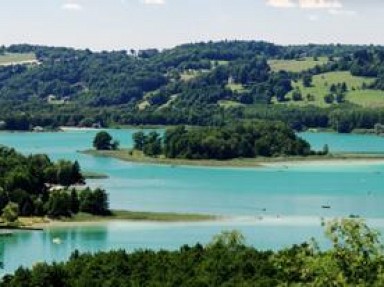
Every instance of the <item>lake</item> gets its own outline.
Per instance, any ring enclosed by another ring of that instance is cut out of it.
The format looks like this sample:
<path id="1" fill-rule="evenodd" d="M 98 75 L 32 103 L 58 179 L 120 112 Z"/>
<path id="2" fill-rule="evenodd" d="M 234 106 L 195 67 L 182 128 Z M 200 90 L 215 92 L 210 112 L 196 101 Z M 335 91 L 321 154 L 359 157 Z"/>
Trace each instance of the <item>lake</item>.
<path id="1" fill-rule="evenodd" d="M 0 260 L 4 261 L 4 272 L 12 272 L 20 265 L 30 266 L 36 262 L 62 260 L 66 260 L 73 250 L 95 252 L 100 250 L 121 249 L 133 250 L 138 248 L 165 249 L 175 249 L 185 243 L 192 244 L 199 242 L 206 243 L 216 234 L 223 230 L 238 229 L 245 235 L 248 243 L 262 249 L 276 249 L 306 240 L 314 236 L 324 242 L 320 225 L 321 217 L 328 217 L 358 215 L 367 218 L 372 226 L 384 231 L 384 211 L 380 204 L 384 201 L 384 163 L 371 163 L 351 165 L 340 164 L 330 165 L 310 165 L 278 166 L 258 168 L 221 168 L 160 166 L 130 163 L 108 158 L 94 157 L 81 154 L 76 151 L 91 148 L 93 138 L 97 131 L 70 131 L 61 133 L 0 133 L 0 144 L 14 147 L 25 154 L 36 153 L 45 153 L 54 159 L 78 160 L 83 170 L 103 173 L 109 175 L 108 179 L 87 181 L 92 187 L 100 186 L 106 189 L 110 196 L 110 206 L 114 209 L 125 209 L 145 211 L 165 211 L 202 213 L 222 215 L 230 219 L 218 222 L 190 223 L 141 223 L 114 222 L 98 226 L 63 228 L 52 228 L 42 232 L 18 232 L 11 237 L 0 238 Z M 384 152 L 384 138 L 366 135 L 344 135 L 329 133 L 303 133 L 299 135 L 309 141 L 314 148 L 321 150 L 325 143 L 329 145 L 331 152 L 359 152 L 380 153 Z M 134 130 L 109 130 L 113 137 L 119 140 L 122 147 L 130 147 L 132 143 L 131 136 Z M 330 205 L 331 209 L 323 209 L 322 205 Z M 56 244 L 59 237 L 61 244 Z"/>

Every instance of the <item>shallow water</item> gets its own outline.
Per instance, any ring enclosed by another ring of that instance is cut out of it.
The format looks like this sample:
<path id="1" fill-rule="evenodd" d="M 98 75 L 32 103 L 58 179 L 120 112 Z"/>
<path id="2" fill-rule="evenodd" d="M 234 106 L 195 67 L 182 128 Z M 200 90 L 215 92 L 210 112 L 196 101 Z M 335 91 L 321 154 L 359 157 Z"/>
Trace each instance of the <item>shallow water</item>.
<path id="1" fill-rule="evenodd" d="M 199 242 L 206 243 L 217 233 L 224 229 L 238 229 L 244 233 L 250 244 L 263 249 L 276 249 L 306 240 L 313 236 L 321 238 L 320 217 L 359 215 L 374 221 L 379 229 L 384 230 L 384 224 L 380 223 L 384 216 L 384 211 L 380 205 L 384 200 L 384 164 L 372 163 L 353 165 L 337 164 L 329 166 L 320 164 L 312 165 L 277 166 L 261 168 L 217 168 L 160 166 L 128 163 L 112 159 L 88 156 L 75 152 L 90 148 L 96 131 L 76 131 L 61 133 L 0 133 L 0 144 L 11 146 L 24 153 L 46 153 L 54 159 L 63 158 L 73 160 L 78 160 L 83 169 L 108 174 L 109 179 L 88 181 L 91 186 L 100 186 L 106 189 L 110 195 L 111 208 L 151 211 L 195 212 L 231 216 L 237 219 L 224 222 L 185 224 L 125 223 L 112 223 L 97 227 L 82 227 L 51 229 L 44 232 L 19 232 L 8 238 L 0 238 L 0 253 L 4 259 L 6 272 L 11 272 L 21 264 L 28 266 L 38 261 L 65 260 L 74 249 L 94 252 L 100 250 L 105 250 L 122 248 L 132 250 L 137 248 L 174 249 L 185 243 L 192 244 Z M 384 149 L 384 138 L 359 135 L 342 135 L 326 133 L 304 133 L 300 135 L 309 141 L 317 150 L 328 144 L 332 152 L 370 152 L 381 153 Z M 111 134 L 120 141 L 124 148 L 132 145 L 131 136 L 133 131 L 121 130 L 110 130 Z M 60 238 L 61 244 L 52 243 L 53 238 Z M 331 209 L 322 209 L 323 205 L 330 205 Z"/>

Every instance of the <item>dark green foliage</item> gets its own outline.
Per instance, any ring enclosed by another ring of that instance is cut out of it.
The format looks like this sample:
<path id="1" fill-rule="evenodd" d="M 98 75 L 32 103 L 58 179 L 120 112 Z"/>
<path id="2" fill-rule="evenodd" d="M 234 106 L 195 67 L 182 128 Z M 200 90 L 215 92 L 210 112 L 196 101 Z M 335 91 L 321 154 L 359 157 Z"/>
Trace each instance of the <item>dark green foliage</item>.
<path id="1" fill-rule="evenodd" d="M 105 131 L 101 131 L 97 133 L 93 141 L 93 146 L 98 150 L 114 150 L 118 149 L 119 144 L 117 141 L 113 141 L 113 139 L 111 135 L 107 132 Z"/>
<path id="2" fill-rule="evenodd" d="M 311 87 L 312 85 L 312 76 L 309 74 L 305 74 L 303 77 L 303 83 L 304 87 Z"/>
<path id="3" fill-rule="evenodd" d="M 169 158 L 202 159 L 218 159 L 222 160 L 236 158 L 250 158 L 260 156 L 269 157 L 273 156 L 296 155 L 308 155 L 311 153 L 309 144 L 303 140 L 297 137 L 293 131 L 285 125 L 280 123 L 254 122 L 256 123 L 231 125 L 218 128 L 197 128 L 187 129 L 183 126 L 166 130 L 163 140 L 163 146 L 161 149 L 161 142 L 158 134 L 152 133 L 147 136 L 143 147 L 144 155 L 153 156 L 153 146 L 156 145 L 159 152 L 163 150 L 165 156 Z M 141 134 L 133 136 L 135 138 L 141 138 Z"/>
<path id="4" fill-rule="evenodd" d="M 335 96 L 332 94 L 326 94 L 328 95 L 324 96 L 324 99 L 325 103 L 330 104 L 334 103 L 335 99 Z"/>
<path id="5" fill-rule="evenodd" d="M 102 215 L 107 215 L 109 211 L 107 194 L 103 190 L 97 189 L 93 191 L 86 189 L 83 194 L 73 189 L 69 192 L 65 187 L 75 184 L 83 184 L 84 182 L 80 167 L 77 161 L 73 162 L 61 160 L 56 163 L 52 163 L 46 155 L 36 155 L 24 156 L 9 148 L 0 146 L 0 211 L 8 206 L 6 215 L 12 214 L 13 209 L 9 207 L 17 206 L 16 216 L 42 216 L 46 215 L 53 217 L 70 216 L 79 212 L 82 205 L 82 211 Z"/>
<path id="6" fill-rule="evenodd" d="M 98 188 L 93 191 L 88 188 L 80 192 L 79 197 L 79 211 L 96 215 L 110 215 L 108 197 L 105 191 L 106 190 L 100 189 Z"/>
<path id="7" fill-rule="evenodd" d="M 146 140 L 146 136 L 144 132 L 140 131 L 135 133 L 134 133 L 132 137 L 134 144 L 134 149 L 138 150 L 143 151 L 145 144 Z"/>
<path id="8" fill-rule="evenodd" d="M 32 269 L 19 268 L 13 275 L 6 275 L 0 283 L 1 287 L 69 286 L 179 286 L 258 286 L 262 287 L 279 286 L 360 286 L 364 287 L 383 286 L 383 278 L 384 256 L 378 233 L 368 228 L 362 221 L 347 219 L 330 221 L 326 225 L 326 235 L 331 243 L 331 247 L 324 251 L 319 249 L 316 242 L 305 243 L 277 251 L 260 251 L 245 245 L 243 237 L 237 231 L 225 232 L 215 237 L 213 241 L 205 247 L 200 244 L 193 246 L 184 245 L 177 251 L 163 251 L 137 250 L 130 254 L 125 251 L 100 252 L 96 254 L 80 254 L 77 250 L 73 253 L 68 262 L 49 265 L 45 263 L 36 264 Z"/>
<path id="9" fill-rule="evenodd" d="M 295 101 L 302 101 L 303 99 L 302 94 L 300 90 L 296 89 L 293 93 L 292 95 L 292 99 Z"/>
<path id="10" fill-rule="evenodd" d="M 46 204 L 46 212 L 48 216 L 53 217 L 53 218 L 62 216 L 66 217 L 70 216 L 72 211 L 71 207 L 71 198 L 67 191 L 61 190 L 57 191 L 54 191 L 50 193 L 48 202 Z"/>

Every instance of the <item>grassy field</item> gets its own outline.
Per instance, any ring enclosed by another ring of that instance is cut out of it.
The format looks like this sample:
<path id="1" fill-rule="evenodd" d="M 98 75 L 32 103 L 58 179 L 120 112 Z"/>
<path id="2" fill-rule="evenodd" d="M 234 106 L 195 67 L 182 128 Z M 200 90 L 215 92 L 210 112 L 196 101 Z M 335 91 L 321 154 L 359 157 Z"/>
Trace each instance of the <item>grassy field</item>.
<path id="1" fill-rule="evenodd" d="M 363 106 L 371 106 L 378 102 L 382 105 L 384 105 L 384 96 L 381 100 L 381 97 L 384 93 L 379 91 L 367 90 L 362 90 L 361 88 L 364 83 L 369 84 L 373 82 L 374 78 L 368 78 L 352 76 L 349 72 L 332 72 L 313 76 L 313 83 L 311 87 L 304 87 L 302 81 L 295 83 L 294 81 L 291 85 L 295 88 L 299 88 L 305 100 L 296 102 L 290 100 L 292 96 L 293 91 L 287 95 L 288 102 L 285 103 L 301 106 L 304 106 L 309 104 L 321 107 L 330 106 L 324 102 L 324 96 L 329 93 L 329 89 L 332 84 L 336 85 L 344 82 L 347 84 L 348 90 L 345 100 Z M 305 97 L 309 94 L 314 97 L 314 101 L 308 101 Z"/>
<path id="2" fill-rule="evenodd" d="M 7 53 L 3 55 L 0 55 L 0 65 L 8 65 L 20 63 L 32 62 L 36 61 L 36 57 L 35 54 L 31 53 L 25 53 L 21 54 L 17 53 Z"/>
<path id="3" fill-rule="evenodd" d="M 8 224 L 0 221 L 0 229 L 14 228 L 17 229 L 40 229 L 51 226 L 59 226 L 64 223 L 74 223 L 74 224 L 116 221 L 143 221 L 166 222 L 193 222 L 215 220 L 219 219 L 219 217 L 211 215 L 199 214 L 178 213 L 158 212 L 144 212 L 136 211 L 116 210 L 112 210 L 110 216 L 98 216 L 85 213 L 79 213 L 71 217 L 53 220 L 46 217 L 19 217 L 17 222 Z"/>
<path id="4" fill-rule="evenodd" d="M 219 106 L 220 106 L 224 108 L 236 107 L 240 106 L 244 106 L 245 105 L 241 103 L 236 101 L 226 100 L 221 100 L 218 102 Z"/>
<path id="5" fill-rule="evenodd" d="M 191 80 L 195 78 L 203 73 L 203 71 L 195 70 L 190 70 L 186 71 L 180 74 L 181 78 L 181 80 L 186 81 L 187 81 Z"/>
<path id="6" fill-rule="evenodd" d="M 313 68 L 317 65 L 323 65 L 327 63 L 329 58 L 325 57 L 319 57 L 316 62 L 313 57 L 307 57 L 302 59 L 294 60 L 272 60 L 268 61 L 268 63 L 273 71 L 277 72 L 278 71 L 282 71 L 282 70 L 290 72 L 301 72 Z"/>
<path id="7" fill-rule="evenodd" d="M 226 87 L 232 91 L 234 92 L 238 92 L 240 93 L 248 90 L 241 84 L 237 84 L 233 83 L 234 84 L 227 84 Z"/>
<path id="8" fill-rule="evenodd" d="M 374 90 L 356 90 L 358 91 L 353 91 L 349 92 L 347 96 L 347 100 L 358 105 L 369 108 L 375 108 L 384 107 L 384 91 Z"/>
<path id="9" fill-rule="evenodd" d="M 217 218 L 211 215 L 191 214 L 170 213 L 152 212 L 141 212 L 133 211 L 117 210 L 113 210 L 111 216 L 96 216 L 84 213 L 80 213 L 72 217 L 64 220 L 70 222 L 94 222 L 103 221 L 118 220 L 141 221 L 147 221 L 170 222 L 193 222 L 200 221 L 213 220 Z"/>

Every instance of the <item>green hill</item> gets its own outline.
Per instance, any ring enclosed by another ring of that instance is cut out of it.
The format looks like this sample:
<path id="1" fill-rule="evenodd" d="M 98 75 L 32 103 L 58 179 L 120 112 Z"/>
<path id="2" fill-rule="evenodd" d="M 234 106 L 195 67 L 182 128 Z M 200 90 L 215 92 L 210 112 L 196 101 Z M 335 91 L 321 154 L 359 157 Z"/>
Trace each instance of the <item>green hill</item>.
<path id="1" fill-rule="evenodd" d="M 222 125 L 231 121 L 260 119 L 281 120 L 296 128 L 315 127 L 332 127 L 335 116 L 340 110 L 348 123 L 348 130 L 355 128 L 372 128 L 378 123 L 384 124 L 384 104 L 382 99 L 384 92 L 384 47 L 378 46 L 331 45 L 281 46 L 259 41 L 222 41 L 202 43 L 187 44 L 164 50 L 151 49 L 135 51 L 96 52 L 66 48 L 25 45 L 12 45 L 1 50 L 0 63 L 0 128 L 14 130 L 28 130 L 35 126 L 53 128 L 63 125 L 79 126 L 144 125 Z M 323 100 L 333 85 L 346 87 L 346 91 L 329 105 Z M 33 63 L 37 61 L 40 65 L 8 65 L 12 63 Z M 303 79 L 313 78 L 311 85 L 304 87 Z M 297 101 L 297 91 L 300 91 L 302 100 Z"/>

